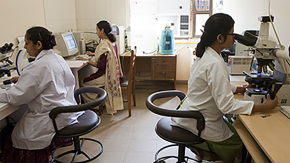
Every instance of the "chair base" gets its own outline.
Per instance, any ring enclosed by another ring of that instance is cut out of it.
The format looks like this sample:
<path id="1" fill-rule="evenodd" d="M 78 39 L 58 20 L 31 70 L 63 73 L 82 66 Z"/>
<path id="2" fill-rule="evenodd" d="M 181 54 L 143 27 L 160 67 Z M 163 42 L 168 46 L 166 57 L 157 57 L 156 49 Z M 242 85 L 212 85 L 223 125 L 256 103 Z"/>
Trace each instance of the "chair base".
<path id="1" fill-rule="evenodd" d="M 167 163 L 164 161 L 170 158 L 176 158 L 178 161 L 175 163 L 187 163 L 189 159 L 190 160 L 195 161 L 195 162 L 202 163 L 202 160 L 199 160 L 185 156 L 185 145 L 175 144 L 172 144 L 165 146 L 158 150 L 155 154 L 155 159 L 154 163 Z M 178 148 L 178 156 L 166 156 L 158 158 L 158 154 L 165 149 L 169 148 L 170 147 L 174 147 L 177 146 Z"/>
<path id="2" fill-rule="evenodd" d="M 65 163 L 58 160 L 60 158 L 68 154 L 73 153 L 74 153 L 74 155 L 72 159 L 71 163 L 84 163 L 89 162 L 95 159 L 101 155 L 103 151 L 103 145 L 98 141 L 93 139 L 87 138 L 80 138 L 81 142 L 80 150 L 78 150 L 74 149 L 60 154 L 56 156 L 54 156 L 55 152 L 60 148 L 64 146 L 66 144 L 71 142 L 67 142 L 63 143 L 56 148 L 53 152 L 52 154 L 52 158 L 50 162 L 51 163 L 55 162 L 60 163 Z M 100 152 L 92 157 L 92 158 L 84 151 L 82 149 L 83 144 L 85 140 L 94 142 L 98 144 L 101 148 Z M 78 155 L 80 154 L 84 155 L 87 159 L 83 161 L 78 162 L 74 162 L 75 159 L 77 155 Z"/>

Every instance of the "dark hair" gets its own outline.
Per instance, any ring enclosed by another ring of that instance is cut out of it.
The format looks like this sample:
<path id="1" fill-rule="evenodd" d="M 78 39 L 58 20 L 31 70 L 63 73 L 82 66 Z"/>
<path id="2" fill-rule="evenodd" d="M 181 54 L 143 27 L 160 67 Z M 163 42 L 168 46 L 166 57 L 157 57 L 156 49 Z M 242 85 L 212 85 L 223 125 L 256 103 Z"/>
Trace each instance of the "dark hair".
<path id="1" fill-rule="evenodd" d="M 213 15 L 206 21 L 204 28 L 204 31 L 201 37 L 201 39 L 196 48 L 196 56 L 201 58 L 203 55 L 206 48 L 207 47 L 214 43 L 218 35 L 221 34 L 225 37 L 226 40 L 227 36 L 233 27 L 235 22 L 234 21 L 231 16 L 222 13 L 218 13 Z"/>
<path id="2" fill-rule="evenodd" d="M 97 27 L 101 30 L 104 29 L 104 33 L 106 34 L 111 42 L 115 42 L 116 40 L 116 39 L 115 35 L 111 33 L 112 29 L 112 28 L 109 22 L 104 20 L 101 21 L 97 23 Z"/>
<path id="3" fill-rule="evenodd" d="M 31 40 L 35 45 L 39 40 L 42 44 L 42 49 L 44 50 L 48 50 L 53 48 L 56 44 L 55 36 L 51 34 L 53 33 L 49 31 L 46 28 L 38 26 L 30 28 L 26 32 L 26 36 L 28 40 Z"/>

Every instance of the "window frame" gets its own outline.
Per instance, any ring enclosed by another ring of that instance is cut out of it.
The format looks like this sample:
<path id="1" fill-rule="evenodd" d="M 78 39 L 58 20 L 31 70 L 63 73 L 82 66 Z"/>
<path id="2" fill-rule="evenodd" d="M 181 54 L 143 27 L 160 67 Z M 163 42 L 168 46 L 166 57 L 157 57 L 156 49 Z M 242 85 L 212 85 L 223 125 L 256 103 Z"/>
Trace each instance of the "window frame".
<path id="1" fill-rule="evenodd" d="M 191 30 L 190 28 L 191 33 L 191 37 L 193 38 L 197 38 L 198 36 L 198 38 L 202 35 L 195 35 L 196 27 L 196 15 L 199 14 L 209 14 L 210 17 L 212 15 L 213 7 L 213 0 L 210 0 L 210 6 L 209 11 L 197 11 L 196 8 L 195 4 L 196 0 L 191 0 L 192 6 L 191 4 L 190 18 Z"/>

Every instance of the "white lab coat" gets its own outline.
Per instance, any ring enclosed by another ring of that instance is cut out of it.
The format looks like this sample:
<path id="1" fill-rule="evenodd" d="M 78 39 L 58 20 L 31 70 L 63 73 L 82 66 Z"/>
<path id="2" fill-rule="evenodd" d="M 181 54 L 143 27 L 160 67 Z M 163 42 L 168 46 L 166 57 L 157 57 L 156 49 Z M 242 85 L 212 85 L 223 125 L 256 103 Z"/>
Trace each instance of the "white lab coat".
<path id="1" fill-rule="evenodd" d="M 216 142 L 219 142 L 230 138 L 233 134 L 226 124 L 223 119 L 223 114 L 251 114 L 252 108 L 254 104 L 252 101 L 239 101 L 235 99 L 231 87 L 229 77 L 229 70 L 221 56 L 215 51 L 210 47 L 205 49 L 205 53 L 202 58 L 198 58 L 193 65 L 191 70 L 191 74 L 188 83 L 188 91 L 186 100 L 183 103 L 180 108 L 182 110 L 199 110 L 202 114 L 204 116 L 206 125 L 204 130 L 202 132 L 201 137 L 204 139 Z M 196 134 L 198 133 L 196 126 L 196 120 L 187 118 L 172 118 L 172 125 L 176 125 L 186 129 Z"/>
<path id="2" fill-rule="evenodd" d="M 17 83 L 9 89 L 0 89 L 0 102 L 7 102 L 14 106 L 19 106 L 25 104 L 27 104 L 29 108 L 28 112 L 22 117 L 16 125 L 12 133 L 12 140 L 14 148 L 34 150 L 42 149 L 48 146 L 55 134 L 52 122 L 49 116 L 49 112 L 54 108 L 58 106 L 67 106 L 76 104 L 73 94 L 74 94 L 75 80 L 71 71 L 65 60 L 60 56 L 56 54 L 51 50 L 44 50 L 39 53 L 34 62 L 29 63 L 24 69 Z M 70 113 L 62 114 L 57 117 L 57 122 L 58 130 L 70 124 L 77 122 L 77 118 L 84 112 L 79 112 L 77 113 Z"/>

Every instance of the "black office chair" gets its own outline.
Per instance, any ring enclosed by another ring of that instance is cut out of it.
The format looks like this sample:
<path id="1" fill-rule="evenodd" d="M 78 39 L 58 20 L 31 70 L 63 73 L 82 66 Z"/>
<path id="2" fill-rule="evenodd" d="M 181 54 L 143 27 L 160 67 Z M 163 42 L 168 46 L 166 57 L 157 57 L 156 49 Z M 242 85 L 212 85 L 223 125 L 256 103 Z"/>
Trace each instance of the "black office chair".
<path id="1" fill-rule="evenodd" d="M 176 158 L 178 159 L 177 163 L 183 163 L 190 159 L 197 162 L 202 162 L 202 160 L 199 160 L 185 156 L 185 151 L 186 147 L 205 142 L 205 140 L 200 137 L 202 131 L 205 127 L 205 121 L 203 116 L 200 112 L 196 111 L 178 110 L 172 109 L 168 109 L 162 108 L 153 104 L 154 100 L 165 98 L 178 96 L 181 101 L 185 98 L 185 94 L 180 91 L 174 90 L 169 91 L 162 91 L 154 93 L 149 96 L 146 101 L 146 105 L 149 110 L 159 115 L 166 116 L 158 121 L 157 126 L 156 124 L 155 130 L 158 136 L 165 140 L 175 144 L 168 145 L 162 148 L 156 152 L 155 157 L 155 163 L 164 163 L 166 159 L 172 158 Z M 197 120 L 197 126 L 192 126 L 198 128 L 198 135 L 196 135 L 191 132 L 176 126 L 171 126 L 171 117 L 193 118 Z M 163 150 L 167 148 L 173 146 L 178 146 L 178 156 L 167 156 L 158 158 L 158 154 Z"/>
<path id="2" fill-rule="evenodd" d="M 52 154 L 52 158 L 51 163 L 56 162 L 63 163 L 57 159 L 61 158 L 61 157 L 71 153 L 74 153 L 71 163 L 73 163 L 77 155 L 81 154 L 85 156 L 87 159 L 83 161 L 76 163 L 83 163 L 91 161 L 95 159 L 101 155 L 103 151 L 103 145 L 98 141 L 93 139 L 87 138 L 79 138 L 79 137 L 88 133 L 92 131 L 97 127 L 98 127 L 101 121 L 100 117 L 94 112 L 89 109 L 91 109 L 102 104 L 106 100 L 107 94 L 105 90 L 101 88 L 89 87 L 84 87 L 76 90 L 74 95 L 78 105 L 66 106 L 57 107 L 50 111 L 49 115 L 52 120 L 57 137 L 64 138 L 73 138 L 71 142 L 75 145 L 73 150 L 67 151 L 56 156 L 54 156 L 56 151 L 61 147 L 65 146 L 68 142 L 59 145 L 56 149 Z M 85 113 L 78 118 L 78 123 L 67 126 L 59 131 L 57 127 L 55 120 L 58 114 L 63 113 L 77 112 L 79 111 L 85 111 Z M 100 150 L 97 154 L 92 157 L 89 156 L 82 148 L 85 140 L 91 143 L 96 143 L 100 146 Z M 100 95 L 100 97 L 94 101 L 90 102 L 91 103 L 80 104 L 80 100 L 79 98 L 81 93 L 96 93 Z"/>

